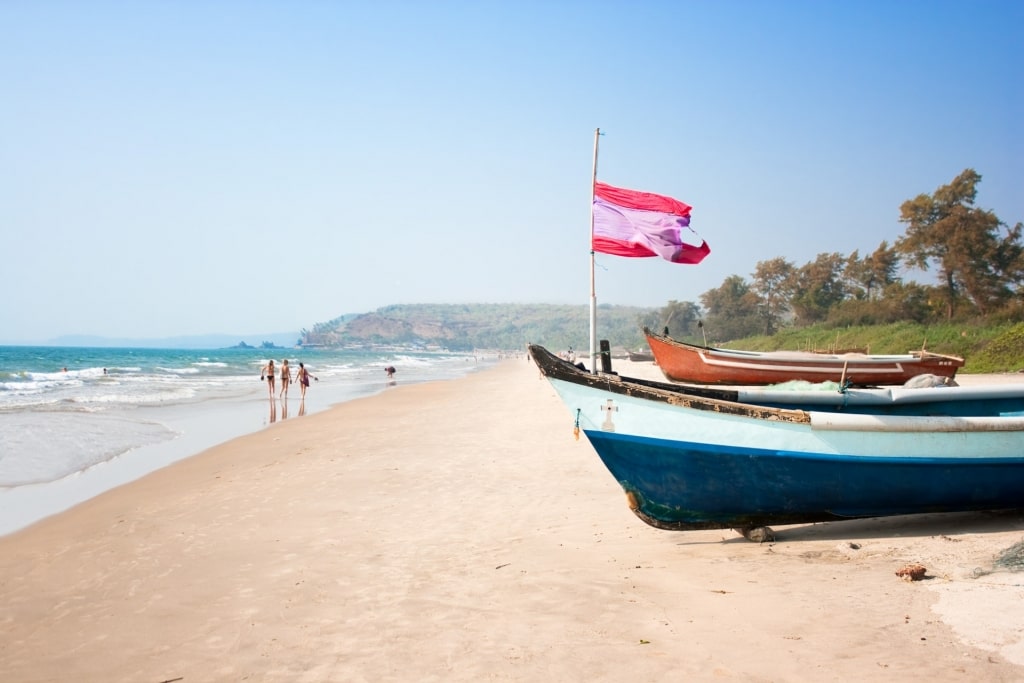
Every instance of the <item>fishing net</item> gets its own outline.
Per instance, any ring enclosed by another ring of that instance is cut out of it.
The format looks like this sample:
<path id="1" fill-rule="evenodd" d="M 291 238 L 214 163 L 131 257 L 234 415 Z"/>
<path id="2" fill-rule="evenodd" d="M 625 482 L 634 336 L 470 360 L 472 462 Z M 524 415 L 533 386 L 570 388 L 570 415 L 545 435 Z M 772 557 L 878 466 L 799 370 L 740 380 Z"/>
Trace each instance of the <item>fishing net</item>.
<path id="1" fill-rule="evenodd" d="M 994 567 L 1014 572 L 1024 571 L 1024 540 L 1009 547 L 1001 552 L 996 558 L 994 562 Z"/>

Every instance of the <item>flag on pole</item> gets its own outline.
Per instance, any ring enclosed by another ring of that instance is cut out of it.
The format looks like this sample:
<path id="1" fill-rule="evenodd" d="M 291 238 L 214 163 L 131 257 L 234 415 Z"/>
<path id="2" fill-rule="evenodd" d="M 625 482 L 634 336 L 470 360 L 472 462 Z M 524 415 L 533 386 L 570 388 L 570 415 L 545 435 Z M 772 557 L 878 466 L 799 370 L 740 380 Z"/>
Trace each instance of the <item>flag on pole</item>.
<path id="1" fill-rule="evenodd" d="M 594 188 L 592 249 L 597 252 L 629 257 L 646 257 L 659 256 L 674 263 L 699 264 L 710 252 L 709 246 L 689 227 L 691 206 L 667 196 L 615 187 L 595 181 Z M 693 234 L 694 240 L 700 240 L 699 246 L 683 241 L 683 229 Z"/>

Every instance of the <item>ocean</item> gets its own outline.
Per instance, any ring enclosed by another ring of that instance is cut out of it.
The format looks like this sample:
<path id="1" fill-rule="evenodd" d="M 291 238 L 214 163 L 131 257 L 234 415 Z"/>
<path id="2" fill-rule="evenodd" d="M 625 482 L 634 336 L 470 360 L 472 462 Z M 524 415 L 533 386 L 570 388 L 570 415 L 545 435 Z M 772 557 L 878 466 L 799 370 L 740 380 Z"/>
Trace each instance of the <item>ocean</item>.
<path id="1" fill-rule="evenodd" d="M 230 439 L 267 427 L 277 421 L 299 418 L 338 403 L 384 391 L 391 386 L 457 378 L 496 362 L 498 354 L 467 354 L 439 352 L 236 348 L 209 350 L 0 346 L 0 535 L 7 534 L 131 480 Z M 320 380 L 312 382 L 303 401 L 297 383 L 290 384 L 287 401 L 277 398 L 281 382 L 275 384 L 275 400 L 270 402 L 267 384 L 260 380 L 260 370 L 271 357 L 279 368 L 282 359 L 288 358 L 294 380 L 299 360 Z M 391 364 L 398 372 L 389 383 L 384 368 Z"/>

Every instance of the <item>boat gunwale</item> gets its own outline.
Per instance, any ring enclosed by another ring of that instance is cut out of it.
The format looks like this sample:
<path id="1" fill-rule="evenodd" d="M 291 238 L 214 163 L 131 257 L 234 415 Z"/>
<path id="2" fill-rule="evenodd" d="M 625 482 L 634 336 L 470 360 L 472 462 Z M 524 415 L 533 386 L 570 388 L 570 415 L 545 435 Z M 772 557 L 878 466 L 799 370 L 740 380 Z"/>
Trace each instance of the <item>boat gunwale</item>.
<path id="1" fill-rule="evenodd" d="M 771 421 L 811 425 L 810 414 L 805 410 L 768 407 L 701 395 L 699 389 L 691 393 L 681 393 L 678 385 L 626 378 L 613 373 L 600 373 L 594 374 L 581 370 L 571 363 L 556 356 L 542 346 L 530 345 L 528 350 L 541 372 L 547 377 L 606 391 L 620 395 L 651 400 L 681 407 Z"/>

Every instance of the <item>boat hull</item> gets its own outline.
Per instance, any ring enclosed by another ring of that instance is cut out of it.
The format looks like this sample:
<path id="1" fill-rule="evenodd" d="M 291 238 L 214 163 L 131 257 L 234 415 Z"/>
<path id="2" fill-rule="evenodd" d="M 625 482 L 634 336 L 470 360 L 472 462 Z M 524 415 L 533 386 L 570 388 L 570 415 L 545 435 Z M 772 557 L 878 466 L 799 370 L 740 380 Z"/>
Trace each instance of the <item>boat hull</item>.
<path id="1" fill-rule="evenodd" d="M 884 355 L 844 354 L 827 354 L 804 352 L 752 352 L 691 345 L 645 330 L 646 337 L 657 364 L 667 378 L 673 381 L 705 384 L 758 385 L 776 384 L 796 380 L 815 382 L 844 382 L 859 386 L 903 384 L 915 376 L 928 374 L 951 379 L 964 364 L 963 358 L 928 353 Z"/>
<path id="2" fill-rule="evenodd" d="M 650 525 L 667 529 L 739 528 L 921 513 L 1024 508 L 1024 416 L 997 412 L 987 415 L 935 415 L 926 413 L 897 415 L 774 408 L 667 390 L 656 382 L 646 385 L 610 376 L 591 375 L 554 358 L 543 349 L 530 348 L 536 361 L 609 471 L 622 486 L 635 513 Z"/>
<path id="3" fill-rule="evenodd" d="M 627 493 L 630 508 L 649 525 L 665 529 L 742 528 L 924 513 L 1017 508 L 1023 506 L 1024 461 L 1002 458 L 853 457 L 814 453 L 780 452 L 754 448 L 732 448 L 695 443 L 644 438 L 585 429 L 586 436 L 609 471 Z"/>

